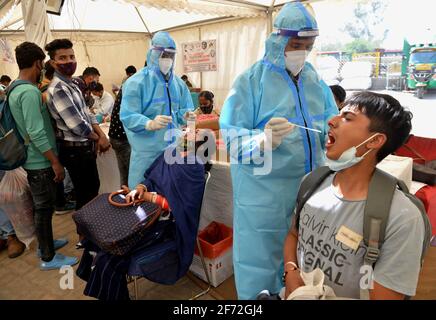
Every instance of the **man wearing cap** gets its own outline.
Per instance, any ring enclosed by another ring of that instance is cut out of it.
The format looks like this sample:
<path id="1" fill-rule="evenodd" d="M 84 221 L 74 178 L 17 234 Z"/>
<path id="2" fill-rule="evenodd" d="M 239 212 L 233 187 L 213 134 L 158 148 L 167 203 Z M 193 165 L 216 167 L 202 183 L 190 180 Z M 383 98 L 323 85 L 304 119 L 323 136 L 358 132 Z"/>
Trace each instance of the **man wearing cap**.
<path id="1" fill-rule="evenodd" d="M 128 183 L 131 189 L 135 188 L 143 179 L 144 173 L 158 156 L 162 153 L 169 144 L 164 138 L 167 129 L 176 129 L 185 124 L 190 112 L 194 109 L 190 93 L 185 83 L 173 73 L 176 50 L 176 44 L 167 32 L 157 32 L 153 37 L 147 57 L 148 66 L 142 69 L 127 80 L 123 86 L 123 98 L 121 104 L 120 119 L 123 124 L 129 142 L 131 146 L 131 152 Z"/>
<path id="2" fill-rule="evenodd" d="M 267 39 L 264 58 L 256 63 L 237 78 L 223 106 L 219 125 L 223 129 L 233 129 L 233 135 L 223 130 L 232 161 L 231 172 L 233 187 L 234 244 L 233 258 L 237 291 L 239 299 L 253 299 L 261 290 L 266 289 L 272 292 L 278 292 L 283 285 L 280 280 L 283 270 L 283 243 L 290 225 L 300 181 L 304 175 L 323 164 L 325 137 L 328 131 L 327 121 L 338 112 L 333 96 L 328 86 L 322 81 L 312 65 L 305 61 L 312 48 L 318 32 L 317 24 L 314 18 L 301 3 L 289 3 L 284 6 L 276 17 L 274 25 L 276 29 Z M 271 171 L 261 174 L 256 173 L 260 157 L 271 159 Z M 320 131 L 307 130 L 301 127 L 311 128 Z"/>

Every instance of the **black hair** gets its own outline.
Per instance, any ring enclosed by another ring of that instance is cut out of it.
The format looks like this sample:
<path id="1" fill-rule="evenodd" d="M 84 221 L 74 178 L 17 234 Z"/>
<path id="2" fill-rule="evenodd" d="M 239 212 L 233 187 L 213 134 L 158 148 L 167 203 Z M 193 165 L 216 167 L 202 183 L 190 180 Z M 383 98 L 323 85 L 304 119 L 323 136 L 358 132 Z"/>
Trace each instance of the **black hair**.
<path id="1" fill-rule="evenodd" d="M 212 92 L 208 91 L 202 91 L 201 93 L 200 91 L 199 97 L 203 97 L 208 100 L 212 102 L 213 102 L 214 96 L 214 94 Z"/>
<path id="2" fill-rule="evenodd" d="M 86 68 L 85 68 L 82 74 L 83 77 L 88 76 L 100 76 L 100 74 L 97 68 L 93 67 L 88 67 Z"/>
<path id="3" fill-rule="evenodd" d="M 188 79 L 187 75 L 182 75 L 181 78 L 183 80 L 187 80 Z"/>
<path id="4" fill-rule="evenodd" d="M 345 101 L 346 97 L 346 91 L 339 85 L 331 85 L 330 88 L 333 94 L 337 100 L 341 103 L 342 103 Z"/>
<path id="5" fill-rule="evenodd" d="M 401 105 L 398 100 L 389 95 L 376 93 L 368 91 L 363 91 L 354 94 L 346 100 L 346 105 L 355 106 L 370 119 L 369 132 L 375 132 L 384 133 L 387 138 L 385 143 L 377 154 L 377 162 L 381 161 L 387 156 L 395 151 L 405 143 L 409 136 L 412 126 L 411 122 L 412 118 L 412 113 L 404 109 Z"/>
<path id="6" fill-rule="evenodd" d="M 0 78 L 0 82 L 10 82 L 12 81 L 10 77 L 7 75 L 2 75 Z"/>
<path id="7" fill-rule="evenodd" d="M 104 88 L 102 84 L 97 82 L 95 82 L 92 87 L 91 90 L 91 91 L 100 92 L 104 90 Z"/>
<path id="8" fill-rule="evenodd" d="M 126 74 L 135 74 L 137 71 L 136 67 L 132 65 L 128 66 L 125 70 Z"/>
<path id="9" fill-rule="evenodd" d="M 70 49 L 73 47 L 73 43 L 68 39 L 56 39 L 46 45 L 45 48 L 45 49 L 48 53 L 51 59 L 54 59 L 57 50 L 62 49 Z"/>
<path id="10" fill-rule="evenodd" d="M 32 67 L 35 61 L 43 61 L 46 57 L 43 51 L 39 46 L 34 43 L 30 42 L 24 42 L 15 48 L 15 54 L 17 63 L 20 70 Z"/>
<path id="11" fill-rule="evenodd" d="M 45 70 L 45 76 L 48 80 L 52 80 L 54 75 L 55 70 L 51 64 L 50 61 L 46 61 L 44 66 Z"/>

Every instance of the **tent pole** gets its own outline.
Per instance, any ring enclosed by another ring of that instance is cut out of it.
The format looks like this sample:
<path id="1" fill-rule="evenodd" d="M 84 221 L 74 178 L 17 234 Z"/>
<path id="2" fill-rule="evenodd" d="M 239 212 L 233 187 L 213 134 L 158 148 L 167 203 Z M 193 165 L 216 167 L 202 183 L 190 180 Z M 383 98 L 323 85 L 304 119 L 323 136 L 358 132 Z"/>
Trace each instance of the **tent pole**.
<path id="1" fill-rule="evenodd" d="M 267 9 L 267 6 L 259 4 L 248 2 L 250 1 L 238 0 L 206 0 L 206 2 L 216 3 L 224 5 L 229 5 L 233 6 L 249 8 L 252 9 L 263 10 Z"/>
<path id="2" fill-rule="evenodd" d="M 134 6 L 137 13 L 142 22 L 148 33 L 150 38 L 152 37 L 152 34 L 148 28 L 139 10 L 137 6 Z"/>
<path id="3" fill-rule="evenodd" d="M 204 72 L 200 71 L 200 86 L 201 90 L 203 88 L 202 84 L 203 80 L 203 73 Z M 197 28 L 199 29 L 199 41 L 203 40 L 202 39 L 201 31 L 201 27 Z"/>
<path id="4" fill-rule="evenodd" d="M 13 25 L 14 24 L 19 22 L 23 20 L 23 17 L 21 17 L 16 19 L 12 21 L 11 21 L 5 25 L 1 28 L 0 29 L 1 30 L 3 30 Z"/>
<path id="5" fill-rule="evenodd" d="M 241 20 L 241 18 L 239 17 L 218 17 L 220 18 L 216 18 L 202 21 L 199 22 L 189 23 L 173 27 L 162 29 L 159 31 L 164 31 L 171 32 L 178 31 L 186 29 L 194 28 L 202 26 L 230 21 Z M 242 18 L 245 19 L 247 18 Z"/>
<path id="6" fill-rule="evenodd" d="M 267 29 L 267 33 L 268 35 L 272 32 L 273 28 L 273 17 L 272 17 L 274 9 L 275 0 L 272 0 L 271 3 L 271 4 L 267 11 L 268 21 Z"/>

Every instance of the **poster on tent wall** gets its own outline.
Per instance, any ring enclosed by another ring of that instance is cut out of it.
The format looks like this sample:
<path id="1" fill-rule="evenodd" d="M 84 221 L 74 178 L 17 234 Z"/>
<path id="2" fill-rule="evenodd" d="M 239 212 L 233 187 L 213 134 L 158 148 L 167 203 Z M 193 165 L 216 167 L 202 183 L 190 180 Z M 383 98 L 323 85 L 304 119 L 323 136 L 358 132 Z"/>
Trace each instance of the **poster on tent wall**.
<path id="1" fill-rule="evenodd" d="M 6 39 L 2 38 L 0 38 L 0 61 L 14 64 L 15 62 L 14 55 L 10 45 L 9 46 L 9 42 Z"/>
<path id="2" fill-rule="evenodd" d="M 217 45 L 216 40 L 201 40 L 203 41 L 198 41 L 186 43 L 182 43 L 183 55 L 183 65 L 185 73 L 192 72 L 217 71 L 217 59 L 216 55 L 217 51 Z"/>

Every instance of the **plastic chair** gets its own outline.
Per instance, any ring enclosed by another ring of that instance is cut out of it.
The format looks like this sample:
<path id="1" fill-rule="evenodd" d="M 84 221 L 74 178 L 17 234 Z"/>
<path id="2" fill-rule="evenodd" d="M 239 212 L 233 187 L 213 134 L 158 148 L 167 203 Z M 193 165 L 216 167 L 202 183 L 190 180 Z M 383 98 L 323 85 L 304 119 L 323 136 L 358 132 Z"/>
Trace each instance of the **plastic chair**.
<path id="1" fill-rule="evenodd" d="M 210 277 L 205 261 L 202 249 L 199 240 L 198 236 L 197 235 L 196 242 L 197 246 L 199 250 L 200 257 L 202 264 L 203 270 L 206 276 L 208 286 L 209 287 L 188 299 L 190 300 L 195 300 L 208 293 L 210 290 L 212 286 L 210 281 Z M 143 277 L 135 276 L 127 276 L 128 283 L 134 282 L 133 283 L 135 300 L 138 300 L 138 279 Z M 207 190 L 208 183 L 211 175 L 208 171 L 205 176 L 205 184 L 200 212 L 201 213 L 203 208 L 205 196 L 204 195 L 206 194 Z M 198 230 L 197 233 L 198 235 Z"/>

